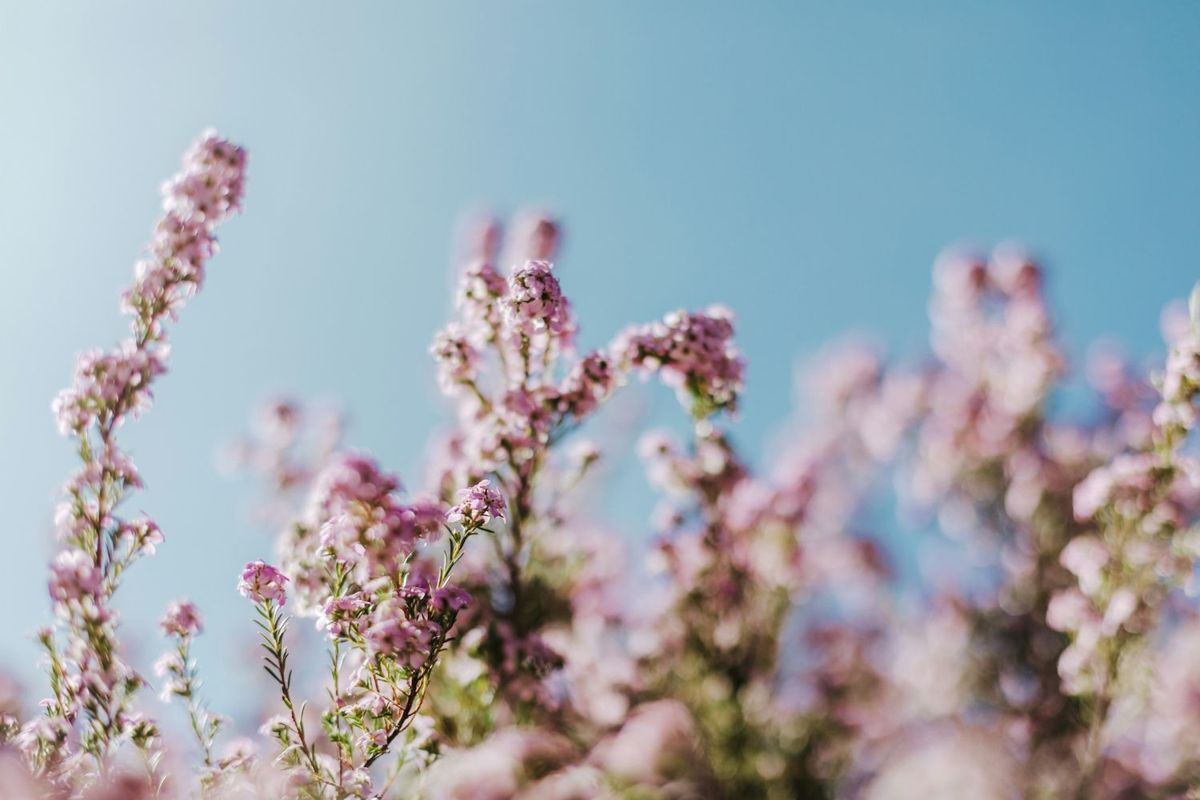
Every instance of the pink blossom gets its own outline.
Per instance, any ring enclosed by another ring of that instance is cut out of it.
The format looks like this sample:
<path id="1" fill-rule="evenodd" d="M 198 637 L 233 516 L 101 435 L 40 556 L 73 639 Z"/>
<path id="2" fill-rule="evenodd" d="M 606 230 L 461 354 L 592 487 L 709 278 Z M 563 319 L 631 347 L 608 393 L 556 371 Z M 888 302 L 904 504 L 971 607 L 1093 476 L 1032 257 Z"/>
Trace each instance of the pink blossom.
<path id="1" fill-rule="evenodd" d="M 1113 636 L 1130 618 L 1136 610 L 1139 604 L 1139 600 L 1132 590 L 1127 587 L 1121 587 L 1115 591 L 1110 598 L 1101 623 L 1101 632 L 1107 636 Z"/>
<path id="2" fill-rule="evenodd" d="M 664 382 L 675 389 L 681 401 L 698 416 L 706 416 L 719 409 L 735 410 L 744 379 L 745 364 L 733 343 L 733 314 L 723 307 L 714 306 L 702 312 L 677 311 L 667 315 L 661 322 L 629 329 L 618 336 L 612 347 L 619 361 L 649 373 L 658 373 Z"/>
<path id="3" fill-rule="evenodd" d="M 480 355 L 459 324 L 452 323 L 437 335 L 430 351 L 438 365 L 438 380 L 443 392 L 451 395 L 461 391 L 463 386 L 474 382 L 477 372 L 480 359 Z"/>
<path id="4" fill-rule="evenodd" d="M 457 306 L 463 318 L 464 332 L 470 340 L 477 345 L 494 340 L 502 322 L 502 316 L 498 301 L 508 293 L 508 283 L 488 261 L 476 261 L 468 266 L 462 277 L 457 298 Z"/>
<path id="5" fill-rule="evenodd" d="M 60 603 L 76 602 L 98 594 L 102 584 L 102 575 L 90 555 L 80 550 L 73 549 L 60 552 L 51 563 L 49 589 L 51 598 Z"/>
<path id="6" fill-rule="evenodd" d="M 393 658 L 396 662 L 413 669 L 422 667 L 428 660 L 434 638 L 442 632 L 440 626 L 431 620 L 410 620 L 403 616 L 403 609 L 392 602 L 379 605 L 373 615 L 373 620 L 365 635 L 369 647 L 375 653 Z"/>
<path id="7" fill-rule="evenodd" d="M 558 244 L 561 234 L 558 224 L 547 213 L 536 211 L 521 213 L 511 226 L 512 233 L 507 237 L 506 260 L 502 263 L 515 263 L 527 259 L 548 261 L 553 259 L 558 248 Z"/>
<path id="8" fill-rule="evenodd" d="M 1101 508 L 1112 503 L 1120 514 L 1135 516 L 1147 510 L 1148 496 L 1157 479 L 1155 474 L 1162 464 L 1150 453 L 1117 455 L 1111 462 L 1094 470 L 1076 487 L 1074 495 L 1074 509 L 1076 518 L 1081 521 L 1092 519 Z"/>
<path id="9" fill-rule="evenodd" d="M 164 537 L 158 525 L 151 519 L 145 516 L 120 523 L 117 533 L 118 538 L 128 541 L 131 550 L 147 555 L 153 555 L 156 550 L 156 546 L 164 541 Z"/>
<path id="10" fill-rule="evenodd" d="M 1093 595 L 1099 590 L 1102 578 L 1102 571 L 1110 558 L 1109 550 L 1101 540 L 1092 536 L 1078 536 L 1070 541 L 1063 549 L 1059 561 L 1078 578 L 1081 590 L 1088 595 Z"/>
<path id="11" fill-rule="evenodd" d="M 503 495 L 492 487 L 489 480 L 485 479 L 459 493 L 459 503 L 452 508 L 448 516 L 448 521 L 470 527 L 478 527 L 486 524 L 493 519 L 505 519 L 505 500 Z"/>
<path id="12" fill-rule="evenodd" d="M 434 610 L 441 613 L 450 612 L 458 612 L 469 606 L 471 602 L 471 597 L 469 593 L 460 587 L 452 585 L 447 585 L 433 591 L 431 605 Z"/>
<path id="13" fill-rule="evenodd" d="M 318 625 L 327 629 L 330 636 L 335 638 L 346 636 L 352 632 L 361 636 L 370 620 L 366 615 L 370 608 L 370 604 L 361 593 L 356 592 L 342 597 L 330 598 L 323 608 Z"/>
<path id="14" fill-rule="evenodd" d="M 194 604 L 185 599 L 178 599 L 169 604 L 160 625 L 165 634 L 181 637 L 191 636 L 202 632 L 203 628 L 202 619 L 198 610 Z"/>
<path id="15" fill-rule="evenodd" d="M 616 382 L 616 376 L 609 356 L 601 351 L 588 354 L 574 365 L 559 389 L 559 404 L 560 410 L 571 415 L 577 419 L 581 419 L 591 413 L 611 392 Z"/>
<path id="16" fill-rule="evenodd" d="M 400 485 L 398 479 L 381 471 L 373 459 L 356 455 L 343 455 L 331 461 L 317 478 L 307 513 L 310 524 L 318 530 L 320 546 L 341 563 L 353 566 L 361 581 L 393 573 L 397 565 L 413 552 L 419 541 L 436 536 L 445 518 L 445 509 L 439 502 L 420 498 L 410 505 L 403 504 L 395 494 Z"/>
<path id="17" fill-rule="evenodd" d="M 282 606 L 286 601 L 285 586 L 289 579 L 276 568 L 260 560 L 246 563 L 239 582 L 238 589 L 241 594 L 257 603 L 273 601 Z"/>
<path id="18" fill-rule="evenodd" d="M 95 351 L 82 355 L 77 363 L 73 385 L 60 393 L 53 403 L 53 409 L 57 418 L 60 432 L 64 435 L 79 431 L 102 420 L 111 420 L 117 425 L 128 415 L 136 417 L 149 406 L 151 398 L 149 386 L 153 379 L 165 371 L 166 347 L 151 351 L 139 347 L 131 340 L 127 340 L 116 350 L 110 353 Z"/>
<path id="19" fill-rule="evenodd" d="M 544 333 L 561 340 L 568 345 L 575 331 L 569 304 L 552 272 L 552 264 L 546 261 L 527 261 L 521 267 L 514 269 L 508 280 L 508 291 L 504 299 L 505 320 L 513 330 L 525 336 L 532 336 Z"/>
<path id="20" fill-rule="evenodd" d="M 400 489 L 400 481 L 396 476 L 383 472 L 376 461 L 365 455 L 353 454 L 341 454 L 325 467 L 316 480 L 310 505 L 310 516 L 327 516 L 342 511 L 351 503 L 379 504 L 386 496 Z"/>
<path id="21" fill-rule="evenodd" d="M 1046 617 L 1047 624 L 1053 629 L 1064 632 L 1071 632 L 1079 630 L 1087 620 L 1094 620 L 1096 612 L 1090 600 L 1076 589 L 1073 588 L 1055 593 L 1050 600 L 1047 608 Z"/>

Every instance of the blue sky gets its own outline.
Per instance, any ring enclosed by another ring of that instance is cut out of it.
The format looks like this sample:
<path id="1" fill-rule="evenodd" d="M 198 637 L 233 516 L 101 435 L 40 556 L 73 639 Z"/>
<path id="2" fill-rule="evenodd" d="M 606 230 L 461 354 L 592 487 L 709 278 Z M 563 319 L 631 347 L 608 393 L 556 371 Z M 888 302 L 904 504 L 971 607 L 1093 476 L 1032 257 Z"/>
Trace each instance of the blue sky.
<path id="1" fill-rule="evenodd" d="M 1193 3 L 919 3 L 914 4 L 638 2 L 272 4 L 216 1 L 203 3 L 0 3 L 0 430 L 0 546 L 0 657 L 30 674 L 29 634 L 48 614 L 43 575 L 55 491 L 71 468 L 71 447 L 56 434 L 48 406 L 81 349 L 114 342 L 124 329 L 116 301 L 157 213 L 158 187 L 194 135 L 211 124 L 252 151 L 246 213 L 226 226 L 206 287 L 176 328 L 172 366 L 151 413 L 123 433 L 150 485 L 134 504 L 159 518 L 169 540 L 127 583 L 126 628 L 146 630 L 145 658 L 159 647 L 149 625 L 173 595 L 192 595 L 211 620 L 199 653 L 216 684 L 234 672 L 228 649 L 251 635 L 249 611 L 232 590 L 239 565 L 269 552 L 268 539 L 245 521 L 248 492 L 215 473 L 213 449 L 238 432 L 259 400 L 281 390 L 340 402 L 353 416 L 351 440 L 411 477 L 440 414 L 427 345 L 449 310 L 448 262 L 455 227 L 467 211 L 546 207 L 562 215 L 567 231 L 560 273 L 590 344 L 671 308 L 723 302 L 740 314 L 740 343 L 750 362 L 749 389 L 736 431 L 752 450 L 788 414 L 794 363 L 837 333 L 867 329 L 897 353 L 922 347 L 930 263 L 945 244 L 1018 239 L 1045 257 L 1063 335 L 1074 354 L 1096 336 L 1115 336 L 1141 355 L 1155 352 L 1159 309 L 1194 283 L 1200 232 L 1200 6 Z"/>

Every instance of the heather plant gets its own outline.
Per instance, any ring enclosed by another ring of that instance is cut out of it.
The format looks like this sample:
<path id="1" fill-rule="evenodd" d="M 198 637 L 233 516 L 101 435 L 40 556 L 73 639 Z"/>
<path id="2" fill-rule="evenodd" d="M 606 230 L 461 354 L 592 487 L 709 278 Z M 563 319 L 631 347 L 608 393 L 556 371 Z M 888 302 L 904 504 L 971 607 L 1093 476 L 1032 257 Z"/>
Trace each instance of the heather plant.
<path id="1" fill-rule="evenodd" d="M 481 228 L 466 247 L 452 317 L 430 347 L 452 420 L 413 492 L 369 454 L 343 447 L 341 419 L 290 400 L 274 400 L 229 455 L 266 487 L 256 517 L 274 531 L 274 553 L 242 566 L 236 584 L 257 627 L 272 706 L 264 719 L 227 719 L 209 708 L 193 646 L 205 627 L 200 611 L 184 597 L 169 604 L 159 626 L 168 643 L 152 679 L 191 741 L 170 741 L 145 710 L 145 685 L 121 643 L 113 598 L 127 570 L 165 541 L 155 521 L 123 512 L 143 480 L 116 438 L 122 424 L 144 411 L 166 366 L 168 325 L 202 284 L 218 224 L 242 208 L 246 152 L 208 132 L 185 154 L 182 172 L 164 186 L 163 218 L 122 302 L 133 332 L 118 348 L 83 355 L 53 411 L 81 459 L 55 518 L 59 547 L 48 572 L 54 622 L 39 632 L 50 690 L 38 714 L 25 719 L 15 689 L 0 683 L 0 788 L 4 797 L 84 798 L 642 798 L 1095 798 L 1200 796 L 1200 616 L 1190 596 L 1199 544 L 1200 472 L 1192 454 L 1200 381 L 1200 294 L 1183 322 L 1169 315 L 1166 368 L 1148 376 L 1110 353 L 1096 352 L 1088 366 L 1092 406 L 1084 415 L 1056 412 L 1054 399 L 1073 373 L 1053 326 L 1041 268 L 1021 250 L 945 254 L 934 267 L 930 352 L 915 360 L 891 358 L 856 340 L 826 348 L 806 374 L 800 407 L 759 466 L 740 451 L 735 414 L 747 379 L 731 312 L 718 305 L 627 328 L 593 351 L 577 351 L 578 322 L 555 265 L 560 228 L 544 214 Z M 611 491 L 603 466 L 634 439 L 659 502 L 645 546 L 630 546 L 597 505 Z M 682 410 L 675 434 L 618 421 L 597 444 L 584 436 L 613 424 L 600 410 L 636 375 L 656 378 L 675 392 Z M 921 583 L 892 569 L 887 542 L 954 553 Z M 229 733 L 258 727 L 257 743 Z"/>

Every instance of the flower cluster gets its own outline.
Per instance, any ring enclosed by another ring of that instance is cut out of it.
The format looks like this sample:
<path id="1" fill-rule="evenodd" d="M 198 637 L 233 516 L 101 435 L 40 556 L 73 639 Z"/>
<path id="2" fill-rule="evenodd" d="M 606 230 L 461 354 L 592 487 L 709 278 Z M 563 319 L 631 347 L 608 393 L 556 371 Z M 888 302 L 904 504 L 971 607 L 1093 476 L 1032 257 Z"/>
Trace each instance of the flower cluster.
<path id="1" fill-rule="evenodd" d="M 542 332 L 568 346 L 575 331 L 569 303 L 552 271 L 551 262 L 531 260 L 514 269 L 508 278 L 508 289 L 504 297 L 503 313 L 510 330 L 518 336 L 533 338 Z"/>
<path id="2" fill-rule="evenodd" d="M 478 527 L 493 519 L 504 520 L 505 502 L 503 495 L 490 485 L 490 481 L 486 479 L 460 492 L 459 501 L 451 510 L 447 519 L 453 523 L 461 523 Z"/>
<path id="3" fill-rule="evenodd" d="M 542 217 L 528 222 L 529 237 L 518 231 L 505 249 L 511 267 L 505 274 L 493 265 L 501 233 L 493 224 L 470 250 L 458 293 L 458 316 L 434 341 L 441 386 L 458 406 L 458 426 L 447 438 L 437 483 L 442 500 L 451 505 L 450 521 L 469 522 L 486 513 L 504 524 L 497 526 L 498 560 L 472 562 L 464 584 L 476 598 L 462 623 L 468 628 L 451 657 L 463 670 L 485 667 L 489 685 L 513 716 L 567 713 L 568 706 L 553 687 L 562 680 L 565 661 L 558 648 L 573 646 L 576 639 L 599 643 L 594 631 L 567 631 L 561 609 L 570 605 L 570 582 L 565 576 L 578 573 L 577 555 L 568 549 L 552 559 L 544 542 L 564 511 L 560 500 L 535 492 L 535 485 L 575 485 L 597 459 L 598 452 L 562 463 L 554 453 L 561 441 L 596 412 L 633 370 L 658 373 L 667 384 L 680 389 L 686 405 L 700 418 L 735 406 L 744 368 L 732 341 L 732 316 L 717 307 L 705 313 L 668 315 L 664 322 L 619 333 L 609 345 L 576 357 L 572 349 L 578 327 L 552 264 L 558 228 Z M 505 514 L 498 514 L 500 498 L 508 499 Z M 541 560 L 530 560 L 535 547 Z M 572 643 L 555 645 L 566 636 Z"/>
<path id="4" fill-rule="evenodd" d="M 256 603 L 275 603 L 281 606 L 286 603 L 286 595 L 285 586 L 288 581 L 288 577 L 274 567 L 259 560 L 247 564 L 243 570 L 238 585 L 238 591 L 244 596 Z"/>
<path id="5" fill-rule="evenodd" d="M 1200 531 L 1191 530 L 1200 516 L 1200 464 L 1179 449 L 1196 423 L 1194 401 L 1197 395 L 1197 331 L 1200 327 L 1200 308 L 1194 300 L 1190 332 L 1172 345 L 1146 449 L 1139 452 L 1123 453 L 1093 471 L 1073 489 L 1073 508 L 1076 519 L 1088 532 L 1071 540 L 1063 550 L 1059 561 L 1076 578 L 1076 584 L 1054 594 L 1046 614 L 1051 626 L 1070 635 L 1072 642 L 1059 659 L 1059 670 L 1067 692 L 1094 696 L 1101 709 L 1106 709 L 1116 695 L 1120 660 L 1132 642 L 1154 626 L 1155 608 L 1170 589 L 1192 583 L 1196 560 L 1200 555 Z"/>
<path id="6" fill-rule="evenodd" d="M 203 628 L 202 620 L 198 610 L 189 600 L 176 600 L 171 603 L 160 622 L 160 626 L 165 634 L 180 637 L 192 636 L 201 633 Z"/>
<path id="7" fill-rule="evenodd" d="M 733 315 L 725 307 L 715 306 L 701 312 L 678 311 L 668 314 L 662 321 L 646 326 L 632 328 L 623 334 L 615 348 L 619 362 L 650 372 L 658 372 L 666 383 L 676 389 L 682 403 L 690 404 L 696 417 L 704 417 L 719 409 L 734 410 L 744 382 L 745 364 L 733 343 Z"/>

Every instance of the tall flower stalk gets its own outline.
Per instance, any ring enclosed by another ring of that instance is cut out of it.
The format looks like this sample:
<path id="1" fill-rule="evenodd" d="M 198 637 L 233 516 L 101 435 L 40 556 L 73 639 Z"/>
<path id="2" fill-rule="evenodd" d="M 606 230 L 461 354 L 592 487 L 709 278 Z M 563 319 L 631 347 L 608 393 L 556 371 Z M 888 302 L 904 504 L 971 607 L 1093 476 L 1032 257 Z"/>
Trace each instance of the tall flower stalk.
<path id="1" fill-rule="evenodd" d="M 123 741 L 132 740 L 153 764 L 158 758 L 152 747 L 157 735 L 153 724 L 133 716 L 133 697 L 145 681 L 124 661 L 117 635 L 117 618 L 110 602 L 129 566 L 141 556 L 151 554 L 163 537 L 154 521 L 144 516 L 124 517 L 118 511 L 131 492 L 142 487 L 142 480 L 130 457 L 118 445 L 116 434 L 123 423 L 140 415 L 151 403 L 153 382 L 165 371 L 169 349 L 166 324 L 202 285 L 207 261 L 216 251 L 215 227 L 241 207 L 246 159 L 244 149 L 207 132 L 185 153 L 182 171 L 163 186 L 163 212 L 144 258 L 137 263 L 134 282 L 124 294 L 122 308 L 131 319 L 131 336 L 112 350 L 86 352 L 77 363 L 73 385 L 61 392 L 52 405 L 62 434 L 75 439 L 81 466 L 65 487 L 66 498 L 56 514 L 57 533 L 62 548 L 51 564 L 50 592 L 57 618 L 53 627 L 38 636 L 50 664 L 52 695 L 44 704 L 45 716 L 27 725 L 22 741 L 38 770 L 66 782 L 88 781 L 107 772 L 115 751 Z"/>

